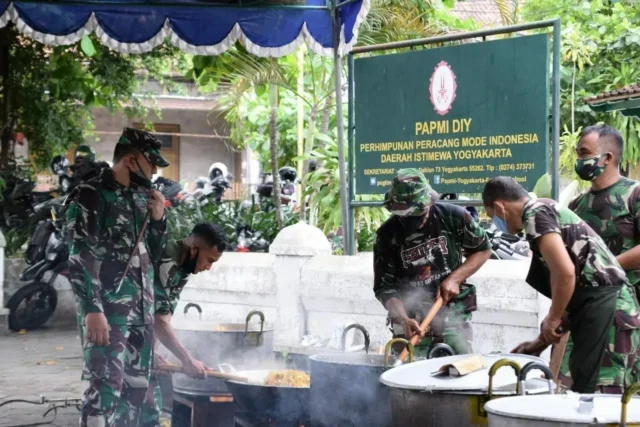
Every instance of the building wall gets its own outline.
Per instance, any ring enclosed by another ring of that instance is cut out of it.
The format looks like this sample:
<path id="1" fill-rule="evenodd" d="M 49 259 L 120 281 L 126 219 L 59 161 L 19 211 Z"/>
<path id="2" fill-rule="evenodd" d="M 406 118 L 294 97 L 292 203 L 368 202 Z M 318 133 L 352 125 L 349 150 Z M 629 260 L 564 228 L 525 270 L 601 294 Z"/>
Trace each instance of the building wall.
<path id="1" fill-rule="evenodd" d="M 197 317 L 196 313 L 183 314 L 186 303 L 196 303 L 202 307 L 202 320 L 221 323 L 244 323 L 248 313 L 256 309 L 264 312 L 266 327 L 275 328 L 275 340 L 278 350 L 303 353 L 319 349 L 301 346 L 303 336 L 314 335 L 324 339 L 335 337 L 336 333 L 352 323 L 359 323 L 369 331 L 374 350 L 392 338 L 386 323 L 386 311 L 375 298 L 372 290 L 373 278 L 371 253 L 351 257 L 330 255 L 330 246 L 321 231 L 302 222 L 282 230 L 270 248 L 271 254 L 251 253 L 226 253 L 211 270 L 191 277 L 183 292 L 172 323 L 177 326 L 186 319 L 190 321 Z M 490 260 L 468 281 L 477 288 L 479 310 L 473 313 L 474 351 L 484 353 L 495 351 L 507 352 L 523 341 L 536 338 L 541 322 L 548 311 L 551 302 L 525 283 L 529 262 Z M 50 324 L 75 322 L 74 304 L 68 281 L 60 281 L 55 285 L 59 292 L 59 307 Z M 7 299 L 12 292 L 10 280 L 7 289 Z"/>
<path id="2" fill-rule="evenodd" d="M 234 176 L 234 180 L 240 180 L 240 170 L 236 171 L 237 157 L 241 155 L 227 146 L 228 140 L 221 138 L 210 138 L 180 137 L 180 180 L 185 180 L 191 183 L 201 176 L 207 176 L 210 165 L 215 162 L 223 162 Z M 216 117 L 205 111 L 183 110 L 163 110 L 161 118 L 155 117 L 151 119 L 154 123 L 173 124 L 180 126 L 180 133 L 210 135 L 214 134 L 212 127 L 207 120 L 213 121 Z M 135 122 L 130 120 L 120 113 L 112 115 L 105 109 L 100 108 L 93 111 L 96 131 L 120 132 L 125 126 L 133 126 Z M 112 161 L 113 150 L 119 136 L 115 134 L 111 135 L 96 134 L 97 141 L 89 141 L 96 151 L 99 160 Z M 218 124 L 216 130 L 218 134 L 223 134 L 222 126 Z"/>

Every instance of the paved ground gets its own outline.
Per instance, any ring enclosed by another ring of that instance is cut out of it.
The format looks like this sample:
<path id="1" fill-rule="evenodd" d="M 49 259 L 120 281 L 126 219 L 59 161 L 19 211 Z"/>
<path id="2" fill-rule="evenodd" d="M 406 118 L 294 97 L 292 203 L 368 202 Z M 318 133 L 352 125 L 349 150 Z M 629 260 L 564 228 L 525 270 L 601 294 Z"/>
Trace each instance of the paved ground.
<path id="1" fill-rule="evenodd" d="M 80 380 L 82 363 L 80 346 L 77 330 L 50 330 L 31 331 L 23 335 L 13 333 L 0 335 L 0 403 L 13 399 L 37 400 L 42 393 L 49 399 L 60 398 L 80 398 L 86 385 Z M 43 405 L 32 405 L 20 403 L 0 406 L 0 427 L 17 426 L 51 420 L 51 415 L 45 419 L 41 418 L 47 407 Z M 69 427 L 78 425 L 78 411 L 73 407 L 58 410 L 58 415 L 55 422 L 49 426 Z"/>

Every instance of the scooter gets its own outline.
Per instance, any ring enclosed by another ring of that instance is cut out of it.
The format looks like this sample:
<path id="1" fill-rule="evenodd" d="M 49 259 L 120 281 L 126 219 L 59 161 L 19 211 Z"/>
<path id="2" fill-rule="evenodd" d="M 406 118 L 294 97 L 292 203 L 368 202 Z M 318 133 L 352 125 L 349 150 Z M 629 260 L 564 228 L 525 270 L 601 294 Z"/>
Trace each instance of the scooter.
<path id="1" fill-rule="evenodd" d="M 530 259 L 531 253 L 529 243 L 522 237 L 515 235 L 508 234 L 498 230 L 492 225 L 486 232 L 490 240 L 492 248 L 492 254 L 491 259 L 504 260 L 526 260 Z"/>
<path id="2" fill-rule="evenodd" d="M 62 233 L 62 226 L 64 222 L 63 208 L 57 212 L 55 208 L 51 209 L 51 218 L 40 223 L 37 227 L 26 254 L 27 262 L 31 265 L 20 274 L 20 280 L 29 283 L 19 289 L 9 300 L 7 305 L 9 309 L 9 328 L 15 331 L 37 329 L 47 322 L 57 307 L 57 293 L 53 286 L 56 279 L 60 274 L 68 276 L 68 261 L 69 255 L 68 246 L 64 240 Z M 48 279 L 44 279 L 47 272 L 51 272 Z"/>

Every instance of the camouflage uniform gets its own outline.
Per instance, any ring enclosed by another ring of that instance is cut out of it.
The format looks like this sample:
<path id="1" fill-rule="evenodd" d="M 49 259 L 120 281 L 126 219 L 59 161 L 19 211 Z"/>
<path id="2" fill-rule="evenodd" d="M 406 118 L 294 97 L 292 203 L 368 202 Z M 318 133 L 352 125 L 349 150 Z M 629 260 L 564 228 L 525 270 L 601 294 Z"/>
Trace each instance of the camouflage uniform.
<path id="1" fill-rule="evenodd" d="M 484 231 L 464 208 L 447 203 L 436 201 L 439 197 L 431 189 L 423 175 L 414 169 L 399 170 L 392 189 L 387 195 L 385 205 L 391 212 L 405 214 L 415 208 L 408 216 L 393 215 L 378 229 L 374 246 L 374 290 L 376 298 L 384 305 L 392 297 L 402 300 L 409 317 L 420 322 L 432 305 L 439 286 L 450 274 L 462 264 L 463 251 L 468 254 L 484 251 L 491 247 Z M 425 358 L 432 343 L 443 342 L 450 345 L 457 354 L 470 353 L 472 340 L 471 313 L 477 309 L 475 289 L 474 285 L 462 284 L 459 296 L 437 314 L 427 335 L 416 349 L 417 356 Z M 394 336 L 404 336 L 404 327 L 388 319 Z M 417 214 L 429 206 L 428 220 L 421 226 L 424 217 Z"/>
<path id="2" fill-rule="evenodd" d="M 595 231 L 602 238 L 613 255 L 617 256 L 631 249 L 640 244 L 640 183 L 624 177 L 610 187 L 600 190 L 591 189 L 577 197 L 569 205 L 569 209 L 573 211 Z M 573 344 L 572 339 L 569 338 L 560 371 L 560 378 L 565 386 L 571 387 L 571 378 L 568 366 L 568 362 Z M 640 282 L 640 270 L 626 270 L 628 281 L 634 286 L 637 296 Z"/>
<path id="3" fill-rule="evenodd" d="M 148 212 L 146 192 L 125 187 L 118 183 L 110 169 L 104 169 L 99 177 L 78 186 L 70 196 L 71 201 L 66 214 L 70 256 L 69 260 L 70 280 L 78 303 L 80 327 L 84 353 L 83 379 L 90 381 L 81 410 L 81 426 L 135 426 L 147 387 L 152 358 L 154 299 L 153 281 L 154 277 L 153 260 L 160 259 L 166 244 L 166 220 L 150 221 L 145 238 L 141 241 L 120 289 L 118 287 L 145 216 Z M 84 319 L 87 313 L 104 313 L 110 329 L 110 343 L 106 346 L 98 346 L 85 339 Z M 135 139 L 136 133 L 127 132 L 131 144 L 138 144 L 147 157 L 154 148 Z M 152 154 L 159 156 L 159 150 Z"/>
<path id="4" fill-rule="evenodd" d="M 189 274 L 183 271 L 180 267 L 180 262 L 182 243 L 181 241 L 169 241 L 164 255 L 156 268 L 155 288 L 155 313 L 161 315 L 172 315 L 177 307 L 180 295 L 189 278 Z M 159 425 L 159 418 L 163 405 L 162 395 L 157 375 L 152 373 L 149 386 L 143 407 L 141 412 L 140 427 L 155 427 Z"/>
<path id="5" fill-rule="evenodd" d="M 556 202 L 546 199 L 527 202 L 523 211 L 523 221 L 527 237 L 534 255 L 527 282 L 546 295 L 551 296 L 549 272 L 537 245 L 537 239 L 544 234 L 559 233 L 575 266 L 576 276 L 576 288 L 567 308 L 569 316 L 569 326 L 573 339 L 573 350 L 568 360 L 568 365 L 574 379 L 572 390 L 580 393 L 601 392 L 621 392 L 622 388 L 638 380 L 639 360 L 637 354 L 640 347 L 640 314 L 635 292 L 614 256 L 607 248 L 604 242 L 589 226 L 570 210 L 558 206 Z"/>

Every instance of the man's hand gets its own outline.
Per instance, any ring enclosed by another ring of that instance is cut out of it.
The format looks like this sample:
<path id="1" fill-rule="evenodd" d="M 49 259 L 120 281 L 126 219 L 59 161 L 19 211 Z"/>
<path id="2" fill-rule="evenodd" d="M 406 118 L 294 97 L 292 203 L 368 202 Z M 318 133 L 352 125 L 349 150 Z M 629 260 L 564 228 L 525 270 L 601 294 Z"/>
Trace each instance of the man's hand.
<path id="1" fill-rule="evenodd" d="M 154 364 L 156 367 L 162 365 L 168 365 L 170 364 L 169 361 L 162 356 L 156 352 L 154 352 Z"/>
<path id="2" fill-rule="evenodd" d="M 444 305 L 445 305 L 460 294 L 460 283 L 450 276 L 442 282 L 437 292 L 437 296 L 442 296 Z"/>
<path id="3" fill-rule="evenodd" d="M 415 320 L 407 317 L 403 319 L 402 318 L 401 323 L 403 324 L 405 332 L 405 339 L 409 340 L 416 334 L 420 335 L 421 340 L 425 336 L 425 332 L 421 331 L 419 323 Z"/>
<path id="4" fill-rule="evenodd" d="M 205 371 L 210 369 L 202 362 L 189 357 L 183 364 L 183 370 L 185 374 L 192 378 L 197 379 L 202 379 L 206 378 L 206 373 Z"/>
<path id="5" fill-rule="evenodd" d="M 157 190 L 149 190 L 147 193 L 148 204 L 148 208 L 151 213 L 151 218 L 156 221 L 160 221 L 163 217 L 164 213 L 164 207 L 165 199 L 163 195 Z"/>
<path id="6" fill-rule="evenodd" d="M 560 341 L 563 334 L 557 332 L 557 330 L 562 324 L 562 318 L 551 315 L 553 314 L 548 314 L 543 321 L 541 327 L 541 336 L 544 340 L 546 344 L 554 344 Z"/>
<path id="7" fill-rule="evenodd" d="M 524 342 L 520 344 L 510 352 L 517 354 L 523 354 L 535 356 L 540 357 L 540 354 L 549 346 L 539 337 L 534 340 L 528 342 Z"/>
<path id="8" fill-rule="evenodd" d="M 105 346 L 109 344 L 109 330 L 107 321 L 105 315 L 102 313 L 88 313 L 85 317 L 86 336 L 89 342 L 93 343 L 99 346 Z"/>

